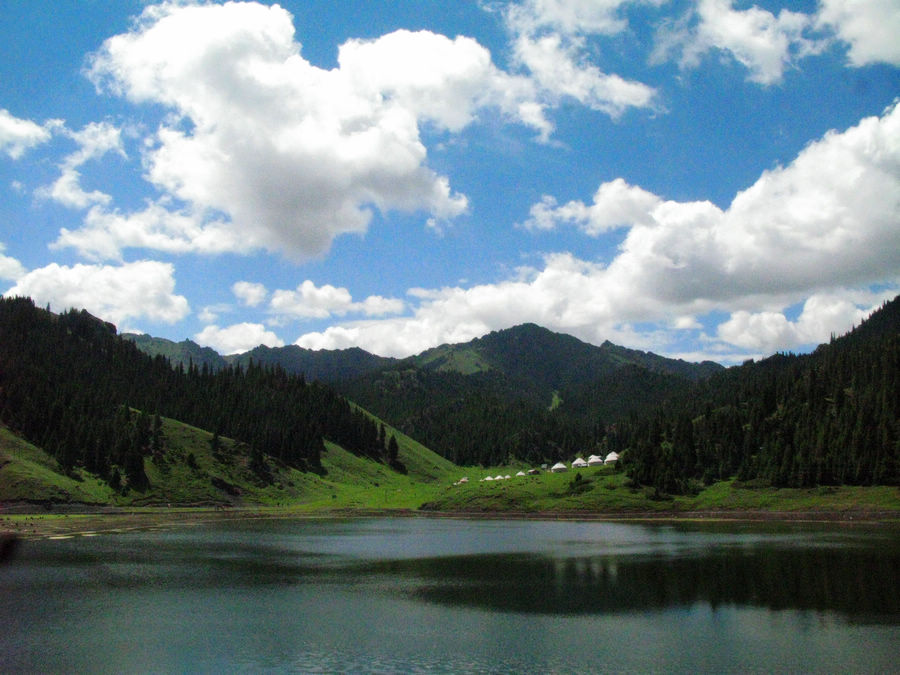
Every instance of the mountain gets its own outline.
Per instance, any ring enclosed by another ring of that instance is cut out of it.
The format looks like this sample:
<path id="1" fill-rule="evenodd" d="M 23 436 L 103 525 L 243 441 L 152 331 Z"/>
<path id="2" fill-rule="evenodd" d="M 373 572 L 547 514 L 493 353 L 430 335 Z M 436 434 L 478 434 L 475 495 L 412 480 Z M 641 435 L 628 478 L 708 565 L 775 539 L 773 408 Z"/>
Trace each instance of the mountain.
<path id="1" fill-rule="evenodd" d="M 599 445 L 606 425 L 661 402 L 724 368 L 712 362 L 694 364 L 606 343 L 598 347 L 531 323 L 491 333 L 466 343 L 444 345 L 402 360 L 376 356 L 357 348 L 315 351 L 293 346 L 274 348 L 262 346 L 242 354 L 225 357 L 224 362 L 245 367 L 252 363 L 283 368 L 287 372 L 331 384 L 346 397 L 458 464 L 497 464 L 513 457 L 543 464 Z M 179 348 L 178 358 L 212 365 L 216 362 L 207 354 L 200 354 L 189 341 L 178 343 L 135 341 L 141 349 Z"/>
<path id="2" fill-rule="evenodd" d="M 787 488 L 825 484 L 896 484 L 900 468 L 897 346 L 900 332 L 900 299 L 894 299 L 849 333 L 805 355 L 777 354 L 769 358 L 726 369 L 713 363 L 692 364 L 606 343 L 598 347 L 529 323 L 493 333 L 466 343 L 441 346 L 403 360 L 382 359 L 357 350 L 318 353 L 292 348 L 255 350 L 254 362 L 277 363 L 289 370 L 328 380 L 345 396 L 456 464 L 498 465 L 516 459 L 535 464 L 614 450 L 624 453 L 623 463 L 633 481 L 666 493 L 688 492 L 703 484 L 737 475 L 742 480 Z"/>
<path id="3" fill-rule="evenodd" d="M 180 365 L 187 369 L 191 363 L 199 367 L 205 365 L 213 370 L 218 370 L 227 366 L 227 361 L 213 349 L 206 347 L 202 347 L 190 340 L 185 340 L 177 343 L 163 338 L 152 337 L 146 334 L 124 333 L 122 337 L 133 342 L 141 351 L 151 356 L 161 356 L 169 360 L 173 366 Z"/>
<path id="4" fill-rule="evenodd" d="M 608 440 L 612 448 L 625 452 L 623 461 L 633 481 L 654 487 L 661 492 L 682 493 L 698 489 L 698 485 L 737 475 L 738 480 L 757 485 L 783 487 L 807 487 L 819 485 L 900 485 L 900 297 L 896 297 L 847 334 L 804 355 L 780 354 L 723 371 L 675 396 L 645 416 L 622 422 Z"/>
<path id="5" fill-rule="evenodd" d="M 278 348 L 272 348 L 261 345 L 251 350 L 241 354 L 224 357 L 228 363 L 247 366 L 251 361 L 258 364 L 283 367 L 287 372 L 303 375 L 307 380 L 317 380 L 325 382 L 332 382 L 359 377 L 374 371 L 393 366 L 398 360 L 374 355 L 359 348 L 353 348 L 341 350 L 308 350 L 295 345 Z"/>
<path id="6" fill-rule="evenodd" d="M 308 350 L 295 345 L 273 348 L 263 345 L 243 353 L 223 356 L 208 347 L 202 347 L 189 339 L 177 342 L 144 334 L 124 333 L 122 337 L 133 342 L 143 352 L 152 356 L 161 356 L 169 360 L 173 365 L 188 368 L 191 363 L 199 367 L 205 365 L 212 370 L 218 370 L 231 365 L 246 367 L 252 362 L 263 366 L 277 366 L 292 374 L 303 375 L 305 379 L 329 382 L 357 377 L 373 371 L 393 365 L 398 360 L 390 358 L 377 356 L 358 348 L 339 350 Z"/>
<path id="7" fill-rule="evenodd" d="M 781 354 L 727 369 L 707 364 L 688 364 L 607 344 L 596 348 L 530 324 L 497 332 L 461 345 L 447 345 L 404 360 L 381 359 L 355 350 L 356 364 L 338 371 L 344 353 L 328 353 L 330 373 L 360 373 L 336 384 L 355 404 L 320 382 L 310 382 L 260 358 L 215 369 L 189 359 L 189 366 L 173 368 L 167 358 L 141 353 L 135 340 L 118 337 L 114 326 L 75 309 L 57 316 L 22 298 L 0 299 L 0 494 L 3 498 L 128 503 L 309 500 L 312 491 L 333 505 L 365 494 L 415 492 L 420 482 L 446 479 L 456 463 L 493 465 L 570 459 L 577 454 L 621 452 L 622 488 L 666 499 L 665 494 L 693 494 L 723 479 L 750 491 L 771 487 L 831 489 L 839 485 L 900 485 L 900 296 L 851 331 L 804 355 Z M 370 401 L 374 417 L 355 405 Z M 423 441 L 444 456 L 438 458 L 419 443 Z"/>
<path id="8" fill-rule="evenodd" d="M 243 353 L 225 356 L 188 340 L 176 342 L 143 334 L 122 334 L 147 354 L 164 356 L 175 365 L 187 366 L 191 362 L 198 366 L 205 364 L 213 370 L 231 364 L 245 367 L 252 361 L 258 364 L 280 367 L 291 374 L 302 374 L 306 379 L 333 382 L 351 380 L 396 367 L 410 367 L 443 373 L 450 372 L 468 375 L 490 372 L 521 385 L 551 391 L 588 379 L 611 374 L 623 366 L 634 365 L 652 372 L 680 376 L 696 382 L 722 369 L 721 365 L 708 361 L 698 364 L 662 357 L 652 353 L 617 346 L 608 341 L 598 348 L 569 335 L 557 333 L 533 324 L 522 325 L 494 332 L 466 343 L 446 344 L 404 359 L 377 356 L 358 348 L 335 350 L 312 350 L 293 345 L 275 348 L 262 345 Z"/>
<path id="9" fill-rule="evenodd" d="M 210 433 L 213 454 L 249 468 L 261 482 L 272 482 L 274 467 L 286 467 L 296 471 L 322 473 L 321 457 L 328 441 L 358 456 L 381 462 L 400 472 L 404 471 L 397 443 L 372 417 L 321 383 L 311 383 L 280 368 L 252 364 L 245 368 L 228 366 L 215 371 L 205 365 L 174 368 L 162 355 L 152 357 L 140 351 L 134 341 L 119 337 L 114 327 L 81 310 L 56 314 L 37 308 L 29 298 L 1 298 L 0 303 L 0 425 L 52 456 L 64 474 L 83 469 L 107 482 L 110 488 L 141 491 L 149 489 L 148 462 L 164 471 L 170 460 L 162 419 L 169 418 Z M 231 444 L 223 443 L 219 436 L 233 439 Z"/>
<path id="10" fill-rule="evenodd" d="M 691 380 L 700 380 L 722 369 L 721 365 L 709 361 L 699 364 L 666 358 L 650 353 L 617 346 L 608 341 L 598 348 L 569 335 L 556 333 L 534 324 L 524 324 L 509 329 L 497 331 L 463 344 L 444 345 L 427 351 L 411 359 L 416 366 L 440 372 L 457 372 L 465 375 L 493 371 L 526 386 L 552 391 L 612 374 L 623 366 L 632 365 L 654 372 L 684 377 Z"/>
<path id="11" fill-rule="evenodd" d="M 602 442 L 607 424 L 658 403 L 724 368 L 715 363 L 692 364 L 606 343 L 598 347 L 530 323 L 495 332 L 463 344 L 443 345 L 397 363 L 390 367 L 334 384 L 342 393 L 458 464 L 499 464 L 512 457 L 535 463 L 553 462 L 576 453 L 588 454 Z"/>

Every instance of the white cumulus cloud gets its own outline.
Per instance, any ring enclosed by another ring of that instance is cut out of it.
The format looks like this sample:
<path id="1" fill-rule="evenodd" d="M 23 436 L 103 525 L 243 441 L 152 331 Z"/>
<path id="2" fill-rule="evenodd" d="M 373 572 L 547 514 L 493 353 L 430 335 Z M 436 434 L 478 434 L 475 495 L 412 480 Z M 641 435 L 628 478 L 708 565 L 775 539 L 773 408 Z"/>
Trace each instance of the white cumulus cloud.
<path id="1" fill-rule="evenodd" d="M 171 264 L 152 261 L 140 261 L 116 266 L 86 265 L 63 266 L 55 263 L 30 271 L 19 278 L 15 286 L 6 292 L 6 296 L 29 296 L 39 305 L 50 304 L 55 311 L 83 308 L 96 316 L 116 324 L 135 319 L 145 319 L 175 324 L 189 313 L 188 301 L 182 296 L 175 294 L 174 268 Z"/>
<path id="2" fill-rule="evenodd" d="M 900 33 L 900 4 L 895 0 L 821 0 L 821 5 L 817 18 L 821 26 L 832 29 L 840 39 L 850 45 L 848 54 L 851 65 L 858 66 L 881 62 L 900 66 L 900 41 L 897 37 Z"/>
<path id="3" fill-rule="evenodd" d="M 734 0 L 700 0 L 681 20 L 665 24 L 659 32 L 654 60 L 658 61 L 677 54 L 682 67 L 696 67 L 704 55 L 716 51 L 728 55 L 748 70 L 750 80 L 766 86 L 779 83 L 787 69 L 795 67 L 802 58 L 820 53 L 836 41 L 847 46 L 849 64 L 858 67 L 874 63 L 900 64 L 900 42 L 896 37 L 900 32 L 900 4 L 895 0 L 821 0 L 815 13 L 808 14 L 783 9 L 775 14 L 756 5 L 737 10 Z"/>
<path id="4" fill-rule="evenodd" d="M 604 112 L 613 117 L 618 117 L 629 108 L 646 108 L 655 106 L 656 90 L 648 85 L 605 72 L 591 61 L 586 43 L 587 37 L 593 35 L 611 35 L 624 31 L 628 23 L 618 15 L 619 8 L 627 3 L 620 0 L 599 1 L 577 0 L 528 0 L 522 3 L 508 5 L 504 14 L 507 27 L 512 33 L 512 51 L 516 63 L 528 70 L 542 97 L 551 105 L 556 105 L 561 99 L 569 97 L 590 108 Z M 544 129 L 542 135 L 545 141 L 549 134 L 549 129 Z"/>
<path id="5" fill-rule="evenodd" d="M 82 256 L 96 260 L 121 259 L 124 247 L 147 248 L 175 253 L 245 252 L 262 249 L 301 259 L 323 255 L 340 234 L 366 232 L 374 211 L 423 212 L 425 222 L 437 230 L 469 209 L 468 197 L 453 190 L 449 178 L 431 169 L 421 131 L 426 127 L 453 135 L 478 119 L 486 108 L 499 113 L 506 120 L 535 129 L 540 140 L 548 140 L 554 128 L 546 113 L 567 98 L 617 117 L 632 107 L 654 107 L 655 89 L 602 70 L 589 59 L 585 36 L 618 32 L 627 24 L 617 16 L 619 4 L 563 1 L 514 4 L 504 16 L 513 35 L 514 74 L 495 67 L 490 52 L 471 37 L 448 37 L 428 31 L 399 30 L 374 39 L 350 39 L 338 48 L 338 66 L 327 71 L 305 60 L 290 15 L 283 7 L 252 2 L 205 4 L 172 1 L 146 7 L 130 31 L 109 38 L 91 58 L 86 72 L 100 91 L 123 97 L 137 105 L 160 105 L 169 112 L 142 147 L 145 178 L 162 194 L 137 211 L 113 207 L 107 193 L 82 189 L 78 167 L 90 158 L 83 153 L 65 160 L 59 180 L 42 193 L 72 207 L 89 209 L 80 228 L 63 228 L 54 246 L 75 248 Z"/>
<path id="6" fill-rule="evenodd" d="M 854 287 L 900 276 L 900 233 L 896 224 L 900 221 L 900 108 L 893 106 L 881 117 L 867 118 L 844 132 L 833 131 L 806 147 L 791 164 L 765 172 L 752 186 L 738 194 L 726 211 L 706 202 L 689 203 L 661 202 L 650 211 L 651 222 L 632 226 L 609 268 L 610 292 L 622 298 L 631 311 L 643 306 L 648 313 L 666 304 L 678 307 L 705 306 L 786 294 L 794 297 L 828 287 Z"/>
<path id="7" fill-rule="evenodd" d="M 472 38 L 460 36 L 453 39 L 426 31 L 399 30 L 374 40 L 351 40 L 340 47 L 338 60 L 341 72 L 345 74 L 355 91 L 368 97 L 385 96 L 416 119 L 428 121 L 443 129 L 458 131 L 473 122 L 480 108 L 494 106 L 513 118 L 519 118 L 519 106 L 533 97 L 533 87 L 525 78 L 508 75 L 494 66 L 489 51 Z"/>
<path id="8" fill-rule="evenodd" d="M 56 245 L 73 247 L 94 258 L 118 257 L 122 246 L 143 246 L 169 251 L 245 251 L 262 248 L 300 258 L 322 254 L 339 234 L 366 231 L 374 210 L 423 211 L 434 224 L 451 220 L 468 210 L 468 199 L 452 189 L 449 179 L 430 169 L 420 131 L 423 124 L 455 133 L 476 119 L 481 109 L 490 108 L 545 135 L 551 127 L 533 78 L 505 73 L 494 66 L 489 51 L 472 39 L 401 30 L 372 40 L 350 40 L 339 48 L 338 68 L 323 70 L 303 59 L 290 14 L 279 6 L 254 3 L 199 4 L 173 2 L 147 7 L 132 31 L 111 37 L 92 58 L 88 72 L 98 89 L 125 97 L 136 104 L 159 104 L 171 110 L 144 150 L 147 179 L 166 196 L 140 213 L 123 213 L 95 205 L 81 229 L 63 231 Z M 630 83 L 604 77 L 602 86 L 609 90 L 632 90 Z"/>
<path id="9" fill-rule="evenodd" d="M 621 6 L 629 4 L 630 0 L 524 0 L 523 2 L 509 5 L 506 10 L 507 21 L 519 33 L 536 33 L 542 30 L 550 30 L 565 34 L 581 34 L 586 33 L 613 34 L 621 32 L 627 28 L 627 23 L 619 14 Z"/>
<path id="10" fill-rule="evenodd" d="M 349 313 L 359 313 L 371 316 L 401 313 L 405 306 L 402 300 L 371 296 L 360 302 L 354 302 L 348 289 L 327 284 L 318 287 L 310 280 L 305 280 L 293 291 L 280 289 L 273 292 L 270 307 L 271 311 L 278 316 L 293 318 L 328 318 L 332 316 L 343 316 Z"/>
<path id="11" fill-rule="evenodd" d="M 729 55 L 749 71 L 748 79 L 763 85 L 771 85 L 781 81 L 785 71 L 801 58 L 822 50 L 825 45 L 824 40 L 809 36 L 815 25 L 815 16 L 783 9 L 777 15 L 755 5 L 745 9 L 735 9 L 732 0 L 699 0 L 695 8 L 682 20 L 666 26 L 660 33 L 655 59 L 660 60 L 679 52 L 681 67 L 696 67 L 702 57 L 711 51 L 718 51 Z"/>
<path id="12" fill-rule="evenodd" d="M 268 294 L 267 290 L 263 284 L 243 281 L 239 281 L 232 285 L 232 291 L 237 298 L 246 306 L 255 307 L 259 305 L 264 301 Z"/>
<path id="13" fill-rule="evenodd" d="M 751 312 L 743 310 L 735 312 L 717 328 L 718 337 L 727 343 L 765 355 L 782 350 L 789 350 L 798 346 L 814 345 L 825 341 L 832 335 L 842 335 L 861 322 L 878 307 L 883 298 L 876 294 L 847 291 L 841 293 L 825 293 L 812 295 L 805 302 L 801 313 L 795 321 L 790 321 L 782 311 Z"/>
<path id="14" fill-rule="evenodd" d="M 6 109 L 0 109 L 0 151 L 4 152 L 12 159 L 19 159 L 28 149 L 49 141 L 52 135 L 50 130 L 59 123 L 55 121 L 43 126 L 29 120 L 21 119 L 14 116 Z"/>
<path id="15" fill-rule="evenodd" d="M 261 345 L 272 347 L 284 347 L 284 342 L 273 333 L 260 324 L 245 322 L 222 328 L 216 325 L 208 325 L 201 331 L 193 336 L 193 340 L 200 345 L 212 348 L 218 352 L 225 355 L 245 352 Z"/>
<path id="16" fill-rule="evenodd" d="M 116 210 L 108 210 L 102 205 L 93 205 L 84 217 L 84 225 L 76 229 L 61 228 L 57 240 L 51 244 L 51 248 L 73 247 L 85 257 L 100 260 L 121 259 L 123 247 L 146 248 L 172 253 L 197 253 L 212 254 L 244 250 L 240 234 L 230 224 L 215 218 L 206 218 L 187 208 L 177 209 L 172 207 L 171 200 L 164 199 L 148 202 L 143 210 L 127 213 Z"/>
<path id="17" fill-rule="evenodd" d="M 618 179 L 600 186 L 590 207 L 578 201 L 560 207 L 548 196 L 531 211 L 537 228 L 570 221 L 591 234 L 616 225 L 629 228 L 616 256 L 608 265 L 581 260 L 566 252 L 546 256 L 541 269 L 523 268 L 511 280 L 468 288 L 420 289 L 409 292 L 418 303 L 411 316 L 378 321 L 353 322 L 300 337 L 301 346 L 332 347 L 358 344 L 377 353 L 403 356 L 440 343 L 471 339 L 488 331 L 530 321 L 595 342 L 610 339 L 662 351 L 680 330 L 697 330 L 697 319 L 717 310 L 732 315 L 718 330 L 716 350 L 784 348 L 827 340 L 831 332 L 842 332 L 880 301 L 897 293 L 900 283 L 900 108 L 894 105 L 880 117 L 867 118 L 845 132 L 833 131 L 806 147 L 790 164 L 767 171 L 749 188 L 737 194 L 727 210 L 708 202 L 670 202 Z M 806 302 L 801 318 L 791 323 L 783 313 L 798 302 Z M 889 287 L 874 296 L 858 290 L 887 281 Z M 639 325 L 650 322 L 671 327 L 644 334 Z"/>
<path id="18" fill-rule="evenodd" d="M 99 159 L 107 153 L 113 151 L 124 157 L 125 153 L 121 138 L 121 130 L 110 123 L 89 123 L 82 130 L 75 132 L 64 132 L 79 145 L 79 149 L 65 158 L 59 167 L 61 172 L 60 176 L 52 185 L 39 188 L 36 194 L 40 197 L 50 199 L 70 208 L 83 209 L 95 204 L 108 204 L 111 200 L 110 195 L 97 190 L 86 192 L 81 185 L 81 175 L 78 169 L 87 162 L 93 159 Z"/>
<path id="19" fill-rule="evenodd" d="M 662 201 L 659 197 L 641 188 L 629 185 L 625 180 L 618 178 L 600 186 L 594 196 L 592 204 L 588 205 L 576 199 L 560 206 L 552 195 L 545 195 L 540 202 L 530 208 L 530 218 L 523 224 L 527 229 L 544 230 L 553 230 L 561 224 L 573 224 L 588 235 L 597 236 L 612 229 L 650 223 L 652 210 Z"/>
<path id="20" fill-rule="evenodd" d="M 656 93 L 655 89 L 639 82 L 629 81 L 615 74 L 604 73 L 596 66 L 583 63 L 579 56 L 582 41 L 575 39 L 566 39 L 556 34 L 540 36 L 521 35 L 515 40 L 514 53 L 517 60 L 529 70 L 542 92 L 554 102 L 563 97 L 569 97 L 589 107 L 606 113 L 613 117 L 617 117 L 630 107 L 651 107 Z"/>
<path id="21" fill-rule="evenodd" d="M 23 276 L 26 272 L 24 266 L 16 259 L 4 254 L 5 248 L 4 244 L 0 243 L 0 279 L 11 280 L 15 280 Z"/>

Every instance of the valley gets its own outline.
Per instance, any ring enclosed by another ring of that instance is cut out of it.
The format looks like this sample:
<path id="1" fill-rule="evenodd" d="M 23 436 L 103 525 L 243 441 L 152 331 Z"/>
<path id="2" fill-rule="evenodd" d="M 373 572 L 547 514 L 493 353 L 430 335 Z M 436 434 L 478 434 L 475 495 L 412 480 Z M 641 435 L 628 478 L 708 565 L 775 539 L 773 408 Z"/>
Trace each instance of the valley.
<path id="1" fill-rule="evenodd" d="M 711 363 L 690 364 L 606 344 L 598 348 L 529 324 L 460 345 L 448 345 L 405 360 L 382 359 L 358 350 L 320 354 L 294 348 L 253 350 L 257 358 L 215 360 L 212 352 L 190 344 L 115 335 L 115 329 L 80 311 L 56 317 L 22 300 L 3 300 L 5 345 L 0 436 L 0 496 L 7 529 L 23 529 L 20 513 L 41 514 L 39 532 L 65 526 L 60 520 L 81 511 L 109 509 L 133 513 L 219 512 L 278 515 L 335 515 L 372 512 L 561 517 L 640 517 L 892 519 L 900 515 L 898 483 L 896 392 L 898 361 L 897 299 L 855 330 L 806 356 L 783 355 L 726 369 Z M 619 465 L 549 473 L 549 463 L 614 450 L 623 454 Z M 484 475 L 511 475 L 544 465 L 536 475 L 482 483 Z M 832 443 L 842 443 L 843 454 L 830 456 Z M 17 362 L 8 348 L 20 345 Z M 194 423 L 170 415 L 179 410 Z M 27 327 L 40 331 L 31 341 Z M 278 401 L 288 394 L 291 408 Z M 89 431 L 107 427 L 106 436 Z"/>

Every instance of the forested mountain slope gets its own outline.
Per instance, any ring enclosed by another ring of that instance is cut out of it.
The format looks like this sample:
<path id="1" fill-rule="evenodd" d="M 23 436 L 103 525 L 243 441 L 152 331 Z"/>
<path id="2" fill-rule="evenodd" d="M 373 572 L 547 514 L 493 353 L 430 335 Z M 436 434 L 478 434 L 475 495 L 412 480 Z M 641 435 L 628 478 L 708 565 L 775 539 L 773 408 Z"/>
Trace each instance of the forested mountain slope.
<path id="1" fill-rule="evenodd" d="M 249 362 L 272 365 L 311 380 L 329 382 L 349 398 L 457 464 L 499 464 L 512 457 L 536 463 L 554 461 L 578 452 L 589 452 L 601 445 L 606 425 L 631 412 L 655 405 L 723 368 L 712 362 L 693 364 L 605 343 L 600 348 L 532 324 L 524 324 L 460 344 L 445 345 L 402 360 L 376 356 L 359 349 L 313 351 L 295 346 L 272 348 L 261 346 L 243 354 L 225 357 L 225 362 L 246 366 Z M 196 356 L 208 362 L 189 341 L 178 343 L 137 339 L 137 345 L 152 354 L 176 355 L 185 364 Z"/>
<path id="2" fill-rule="evenodd" d="M 308 382 L 281 369 L 255 365 L 212 370 L 206 366 L 172 367 L 166 358 L 146 356 L 131 342 L 116 335 L 115 327 L 80 310 L 56 315 L 36 307 L 29 298 L 0 299 L 0 423 L 53 456 L 65 472 L 79 466 L 113 483 L 142 490 L 148 484 L 143 461 L 149 456 L 164 463 L 166 450 L 160 417 L 168 417 L 214 433 L 213 444 L 221 434 L 235 440 L 235 451 L 264 477 L 269 459 L 300 470 L 320 471 L 325 438 L 359 455 L 397 464 L 396 445 L 373 420 L 325 385 Z"/>
<path id="3" fill-rule="evenodd" d="M 337 384 L 352 400 L 458 464 L 501 465 L 513 458 L 535 463 L 617 449 L 633 484 L 654 487 L 660 493 L 689 493 L 717 480 L 736 477 L 742 485 L 805 487 L 817 485 L 899 485 L 900 473 L 900 297 L 886 304 L 859 327 L 804 356 L 781 354 L 733 368 L 685 364 L 609 345 L 593 347 L 530 325 L 502 331 L 464 345 L 445 346 L 403 361 L 386 360 L 387 368 L 361 350 L 352 350 L 356 366 L 341 366 L 343 354 L 321 355 L 329 373 L 367 371 Z M 117 337 L 114 327 L 78 310 L 56 315 L 18 298 L 0 300 L 0 424 L 50 455 L 65 473 L 90 472 L 115 491 L 141 490 L 175 466 L 192 468 L 185 457 L 172 458 L 168 434 L 182 433 L 175 420 L 205 433 L 211 465 L 234 468 L 213 487 L 228 492 L 230 476 L 251 476 L 262 485 L 283 480 L 284 470 L 322 473 L 324 448 L 341 446 L 361 458 L 402 469 L 393 436 L 328 386 L 259 362 L 213 368 L 205 363 L 173 367 L 165 357 L 142 354 L 133 341 Z"/>
<path id="4" fill-rule="evenodd" d="M 699 482 L 707 483 L 736 474 L 739 480 L 786 487 L 848 484 L 853 485 L 900 484 L 900 297 L 886 304 L 856 329 L 807 355 L 778 355 L 721 372 L 646 415 L 631 417 L 617 426 L 607 439 L 611 447 L 624 452 L 624 463 L 634 481 L 672 493 L 694 490 Z"/>
<path id="5" fill-rule="evenodd" d="M 698 380 L 722 370 L 722 366 L 711 362 L 696 364 L 617 346 L 608 341 L 599 347 L 584 342 L 570 335 L 556 333 L 534 324 L 524 324 L 504 330 L 495 331 L 466 343 L 446 345 L 429 350 L 409 360 L 417 366 L 433 370 L 466 374 L 490 371 L 498 372 L 518 385 L 549 391 L 581 385 L 612 373 L 625 366 L 637 366 L 650 371 Z"/>
<path id="6" fill-rule="evenodd" d="M 123 338 L 133 341 L 141 351 L 152 356 L 162 356 L 170 361 L 173 366 L 181 365 L 185 370 L 192 364 L 199 368 L 205 365 L 212 370 L 217 370 L 228 366 L 226 359 L 209 347 L 203 347 L 190 340 L 184 340 L 178 343 L 162 338 L 153 337 L 147 334 L 123 333 Z"/>
<path id="7" fill-rule="evenodd" d="M 553 462 L 577 453 L 599 452 L 607 424 L 630 412 L 658 403 L 723 368 L 714 363 L 692 364 L 605 343 L 600 348 L 530 323 L 493 333 L 467 343 L 441 346 L 400 362 L 393 367 L 335 384 L 344 394 L 458 464 L 497 464 L 515 458 L 535 463 Z"/>
<path id="8" fill-rule="evenodd" d="M 900 484 L 900 388 L 898 344 L 900 332 L 900 300 L 894 299 L 851 332 L 803 356 L 782 354 L 728 369 L 710 363 L 690 364 L 607 344 L 594 347 L 530 324 L 494 333 L 468 343 L 439 347 L 402 361 L 379 361 L 357 351 L 349 362 L 341 351 L 320 354 L 341 393 L 457 464 L 499 465 L 513 458 L 540 464 L 580 454 L 620 451 L 632 481 L 667 493 L 686 493 L 717 480 L 736 477 L 744 484 L 784 486 Z M 276 361 L 283 350 L 268 350 Z"/>
<path id="9" fill-rule="evenodd" d="M 317 380 L 328 383 L 351 379 L 381 369 L 390 367 L 396 363 L 396 359 L 374 355 L 359 348 L 352 348 L 340 350 L 312 350 L 293 345 L 273 348 L 261 345 L 245 353 L 225 357 L 226 361 L 232 364 L 246 366 L 252 361 L 258 364 L 278 366 L 291 373 L 302 374 L 308 381 Z"/>

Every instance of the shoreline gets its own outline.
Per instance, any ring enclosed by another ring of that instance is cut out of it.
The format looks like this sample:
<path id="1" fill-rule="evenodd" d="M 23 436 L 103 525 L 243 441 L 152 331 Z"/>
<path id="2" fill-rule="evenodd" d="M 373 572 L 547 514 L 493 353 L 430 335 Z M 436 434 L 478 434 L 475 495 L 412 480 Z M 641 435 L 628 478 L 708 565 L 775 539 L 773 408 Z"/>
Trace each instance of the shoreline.
<path id="1" fill-rule="evenodd" d="M 577 511 L 435 511 L 412 509 L 391 509 L 349 508 L 304 510 L 293 507 L 269 507 L 261 505 L 220 508 L 205 506 L 142 507 L 136 508 L 68 504 L 51 509 L 30 504 L 4 504 L 0 509 L 0 535 L 22 539 L 61 538 L 196 525 L 229 520 L 282 519 L 313 520 L 324 519 L 411 517 L 486 520 L 527 520 L 605 522 L 690 522 L 819 523 L 879 525 L 900 524 L 900 511 L 866 509 L 773 511 L 759 510 L 635 511 L 599 512 Z"/>

